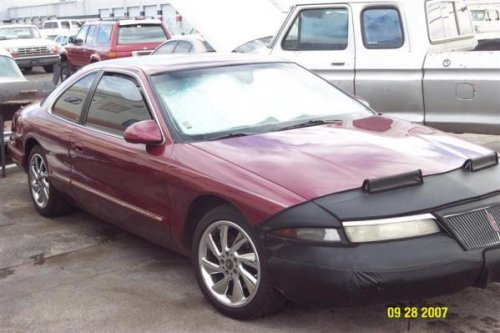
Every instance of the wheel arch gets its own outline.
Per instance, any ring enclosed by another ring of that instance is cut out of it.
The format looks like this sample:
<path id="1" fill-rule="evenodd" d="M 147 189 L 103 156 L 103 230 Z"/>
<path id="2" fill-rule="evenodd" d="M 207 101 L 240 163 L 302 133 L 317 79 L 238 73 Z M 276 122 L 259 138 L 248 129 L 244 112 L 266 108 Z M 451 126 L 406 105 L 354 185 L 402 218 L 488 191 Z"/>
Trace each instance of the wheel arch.
<path id="1" fill-rule="evenodd" d="M 192 240 L 197 226 L 200 221 L 205 214 L 211 210 L 219 206 L 224 205 L 230 205 L 236 209 L 236 210 L 240 211 L 236 206 L 226 199 L 220 196 L 211 194 L 207 194 L 205 195 L 201 195 L 194 199 L 190 204 L 188 208 L 185 220 L 183 236 L 183 244 L 186 249 L 190 249 L 192 244 Z"/>
<path id="2" fill-rule="evenodd" d="M 27 138 L 24 144 L 24 150 L 23 167 L 26 172 L 28 170 L 29 156 L 30 153 L 34 146 L 40 145 L 37 139 L 30 137 L 31 138 Z"/>

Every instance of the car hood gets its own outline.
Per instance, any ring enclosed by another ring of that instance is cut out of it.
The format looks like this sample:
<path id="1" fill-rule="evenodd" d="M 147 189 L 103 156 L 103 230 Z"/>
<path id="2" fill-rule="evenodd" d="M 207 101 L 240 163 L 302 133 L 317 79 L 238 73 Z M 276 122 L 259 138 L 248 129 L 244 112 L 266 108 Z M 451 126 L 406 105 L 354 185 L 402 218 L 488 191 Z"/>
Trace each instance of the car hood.
<path id="1" fill-rule="evenodd" d="M 0 47 L 24 47 L 45 46 L 50 46 L 57 45 L 55 42 L 44 38 L 31 38 L 29 39 L 23 39 L 1 40 L 0 43 Z"/>
<path id="2" fill-rule="evenodd" d="M 446 172 L 461 167 L 467 159 L 490 154 L 492 150 L 462 140 L 434 129 L 386 117 L 376 116 L 343 123 L 317 126 L 213 141 L 192 143 L 192 145 L 271 181 L 307 199 L 361 187 L 364 180 L 388 176 L 421 169 L 424 176 Z"/>
<path id="3" fill-rule="evenodd" d="M 285 16 L 281 11 L 268 0 L 214 0 L 210 1 L 202 0 L 172 0 L 170 2 L 175 8 L 194 28 L 200 32 L 211 46 L 218 52 L 230 52 L 242 45 L 250 41 L 275 34 L 281 26 Z"/>

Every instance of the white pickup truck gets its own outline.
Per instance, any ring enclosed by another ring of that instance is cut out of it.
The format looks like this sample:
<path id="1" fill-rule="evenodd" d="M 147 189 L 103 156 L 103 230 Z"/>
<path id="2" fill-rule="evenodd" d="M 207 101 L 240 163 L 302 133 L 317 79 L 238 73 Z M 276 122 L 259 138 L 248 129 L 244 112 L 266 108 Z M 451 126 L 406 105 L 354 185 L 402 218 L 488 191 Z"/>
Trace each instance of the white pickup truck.
<path id="1" fill-rule="evenodd" d="M 265 51 L 272 55 L 294 61 L 315 72 L 349 93 L 365 99 L 377 111 L 450 131 L 500 134 L 500 51 L 473 51 L 478 44 L 469 11 L 463 0 L 333 0 L 326 1 L 314 0 L 309 3 L 294 5 Z M 230 29 L 212 24 L 202 15 L 207 15 L 208 5 L 201 11 L 202 1 L 192 0 L 174 0 L 174 5 L 200 31 L 211 45 L 218 51 L 238 50 L 236 40 L 231 37 L 239 30 L 234 26 Z M 259 25 L 263 20 L 249 12 L 253 5 L 249 4 L 247 9 L 241 9 L 239 22 L 245 23 L 245 17 L 254 17 L 254 24 Z M 213 15 L 220 9 L 217 3 L 223 4 L 224 0 L 212 0 Z"/>

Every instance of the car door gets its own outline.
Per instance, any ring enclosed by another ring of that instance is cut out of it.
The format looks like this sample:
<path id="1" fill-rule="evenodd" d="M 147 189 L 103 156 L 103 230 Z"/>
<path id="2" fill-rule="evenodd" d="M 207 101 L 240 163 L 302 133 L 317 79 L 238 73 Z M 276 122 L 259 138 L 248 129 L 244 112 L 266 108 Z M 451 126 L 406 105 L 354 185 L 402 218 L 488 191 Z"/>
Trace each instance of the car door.
<path id="1" fill-rule="evenodd" d="M 86 65 L 85 56 L 85 49 L 86 47 L 85 42 L 89 28 L 89 25 L 86 25 L 81 28 L 76 36 L 73 44 L 66 48 L 68 57 L 72 71 L 75 71 L 82 67 Z"/>
<path id="2" fill-rule="evenodd" d="M 55 119 L 52 120 L 50 127 L 45 131 L 47 140 L 43 147 L 47 150 L 47 155 L 48 163 L 51 168 L 49 169 L 51 180 L 57 188 L 66 193 L 70 193 L 71 163 L 69 152 L 70 138 L 74 130 L 80 126 L 81 118 L 90 89 L 97 76 L 97 72 L 93 72 L 86 75 L 77 81 L 61 93 L 49 107 L 49 111 Z M 48 126 L 48 124 L 40 124 L 40 127 Z"/>
<path id="3" fill-rule="evenodd" d="M 272 55 L 296 62 L 313 71 L 349 93 L 354 94 L 354 82 L 355 50 L 351 8 L 347 5 L 340 4 L 332 6 L 311 6 L 304 9 L 300 7 L 295 8 L 284 28 L 285 32 L 275 41 L 272 50 Z"/>
<path id="4" fill-rule="evenodd" d="M 96 27 L 96 25 L 90 25 L 86 37 L 84 45 L 83 53 L 85 62 L 87 62 L 84 64 L 88 64 L 91 63 L 92 59 L 91 59 L 94 52 L 94 38 Z"/>
<path id="5" fill-rule="evenodd" d="M 423 76 L 422 57 L 410 49 L 410 43 L 403 19 L 403 13 L 397 5 L 386 5 L 354 4 L 353 8 L 355 25 L 360 27 L 356 32 L 355 94 L 368 102 L 372 108 L 380 112 L 385 113 L 410 121 L 424 123 L 424 105 L 422 85 Z"/>
<path id="6" fill-rule="evenodd" d="M 169 191 L 169 180 L 164 171 L 168 169 L 162 157 L 169 145 L 156 146 L 153 153 L 145 145 L 128 143 L 122 138 L 125 128 L 136 122 L 155 118 L 138 77 L 115 72 L 105 72 L 99 80 L 89 104 L 84 125 L 75 131 L 71 141 L 70 154 L 72 161 L 72 187 L 78 201 L 84 208 L 133 232 L 161 243 L 168 243 Z"/>

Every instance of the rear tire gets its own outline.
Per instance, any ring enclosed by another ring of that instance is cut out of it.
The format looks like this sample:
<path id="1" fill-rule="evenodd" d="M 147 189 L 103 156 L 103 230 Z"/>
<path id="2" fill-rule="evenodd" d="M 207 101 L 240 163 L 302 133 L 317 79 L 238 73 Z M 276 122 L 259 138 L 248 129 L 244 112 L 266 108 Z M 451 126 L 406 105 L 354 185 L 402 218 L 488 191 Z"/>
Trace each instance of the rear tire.
<path id="1" fill-rule="evenodd" d="M 60 194 L 52 185 L 49 178 L 48 166 L 45 154 L 40 146 L 36 145 L 30 152 L 28 163 L 28 178 L 31 197 L 35 207 L 42 216 L 49 217 L 59 216 L 67 213 L 72 210 L 72 206 L 67 203 L 61 196 Z"/>
<path id="2" fill-rule="evenodd" d="M 26 67 L 22 68 L 25 72 L 31 72 L 33 68 L 34 67 Z"/>
<path id="3" fill-rule="evenodd" d="M 53 73 L 54 69 L 54 66 L 52 65 L 46 65 L 48 66 L 43 66 L 44 69 L 46 73 Z"/>
<path id="4" fill-rule="evenodd" d="M 192 262 L 198 285 L 207 299 L 218 311 L 227 316 L 235 319 L 244 320 L 251 319 L 271 314 L 279 310 L 285 301 L 284 296 L 275 288 L 267 267 L 265 252 L 254 230 L 246 222 L 244 218 L 236 209 L 229 205 L 222 205 L 211 210 L 201 219 L 195 231 L 192 246 Z"/>

